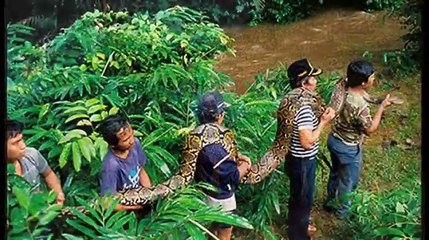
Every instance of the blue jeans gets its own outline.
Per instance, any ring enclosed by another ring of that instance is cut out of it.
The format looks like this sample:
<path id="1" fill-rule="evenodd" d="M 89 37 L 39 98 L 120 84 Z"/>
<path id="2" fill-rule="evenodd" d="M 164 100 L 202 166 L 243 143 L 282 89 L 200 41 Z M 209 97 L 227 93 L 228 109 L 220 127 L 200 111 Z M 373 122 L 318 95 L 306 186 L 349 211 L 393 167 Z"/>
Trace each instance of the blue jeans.
<path id="1" fill-rule="evenodd" d="M 288 234 L 289 239 L 293 240 L 310 239 L 308 235 L 308 227 L 311 208 L 312 206 L 315 187 L 316 163 L 316 156 L 308 158 L 303 158 L 295 157 L 289 154 L 286 157 L 285 169 L 290 181 L 290 190 L 288 220 L 289 229 Z"/>
<path id="2" fill-rule="evenodd" d="M 331 133 L 328 137 L 328 149 L 330 152 L 332 165 L 327 186 L 327 201 L 329 202 L 339 197 L 341 206 L 336 211 L 336 215 L 341 218 L 349 216 L 349 208 L 351 204 L 351 200 L 346 196 L 357 188 L 362 165 L 362 149 L 361 145 L 352 146 L 344 144 L 341 140 L 335 137 Z"/>

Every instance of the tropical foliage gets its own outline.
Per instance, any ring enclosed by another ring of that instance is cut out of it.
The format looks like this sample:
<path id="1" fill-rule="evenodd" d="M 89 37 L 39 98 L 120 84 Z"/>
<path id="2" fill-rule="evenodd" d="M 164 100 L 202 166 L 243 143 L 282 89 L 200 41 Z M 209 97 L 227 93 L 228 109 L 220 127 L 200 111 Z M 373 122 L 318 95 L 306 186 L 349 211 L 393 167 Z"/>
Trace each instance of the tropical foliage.
<path id="1" fill-rule="evenodd" d="M 214 69 L 214 57 L 223 52 L 234 54 L 232 47 L 233 39 L 229 38 L 218 25 L 213 23 L 201 12 L 177 6 L 154 14 L 147 13 L 120 11 L 101 12 L 97 10 L 88 12 L 51 40 L 42 45 L 34 45 L 24 37 L 33 33 L 33 28 L 23 25 L 9 24 L 7 43 L 8 114 L 10 118 L 18 120 L 26 124 L 24 133 L 27 145 L 38 148 L 48 160 L 51 167 L 60 175 L 66 197 L 66 204 L 70 206 L 82 205 L 90 212 L 87 216 L 74 211 L 77 217 L 58 222 L 58 232 L 51 234 L 47 230 L 57 216 L 59 208 L 48 205 L 54 201 L 52 194 L 44 193 L 34 193 L 10 168 L 8 176 L 8 237 L 19 239 L 42 236 L 70 239 L 133 239 L 137 237 L 152 239 L 185 239 L 190 236 L 199 239 L 204 239 L 209 236 L 208 226 L 214 221 L 224 222 L 243 228 L 256 230 L 244 236 L 262 235 L 266 239 L 277 239 L 280 234 L 270 227 L 287 215 L 288 180 L 281 166 L 263 183 L 253 186 L 241 186 L 237 194 L 238 205 L 246 204 L 246 208 L 239 208 L 238 215 L 225 214 L 204 204 L 203 196 L 198 189 L 205 186 L 189 186 L 158 202 L 141 216 L 133 213 L 112 212 L 116 203 L 112 199 L 109 207 L 97 205 L 91 206 L 87 202 L 98 199 L 100 166 L 108 146 L 97 131 L 97 124 L 107 116 L 120 113 L 128 117 L 149 159 L 146 169 L 154 184 L 164 181 L 177 171 L 181 157 L 181 145 L 184 136 L 192 130 L 197 124 L 194 114 L 198 97 L 207 90 L 224 90 L 225 100 L 233 105 L 227 111 L 225 125 L 234 130 L 241 152 L 251 157 L 254 162 L 265 153 L 272 143 L 276 128 L 276 109 L 282 97 L 290 88 L 287 76 L 287 66 L 279 66 L 258 74 L 246 93 L 240 96 L 227 90 L 233 83 L 229 76 Z M 402 236 L 420 236 L 415 226 L 419 223 L 410 217 L 415 213 L 404 210 L 400 219 L 407 219 L 413 223 L 394 227 L 403 232 Z M 328 101 L 333 85 L 340 76 L 328 75 L 319 80 L 319 90 L 324 99 Z M 372 208 L 355 210 L 359 216 L 373 210 L 379 213 L 400 203 L 403 208 L 412 209 L 417 203 L 397 198 L 382 209 Z M 272 5 L 267 1 L 254 1 L 249 3 L 238 1 L 247 8 L 254 9 L 253 16 L 260 16 L 261 9 L 284 4 Z M 391 220 L 382 221 L 366 232 L 379 236 L 391 234 L 380 229 L 391 226 Z M 292 11 L 305 2 L 297 2 L 290 5 Z M 244 11 L 244 7 L 236 10 Z"/>
<path id="2" fill-rule="evenodd" d="M 120 111 L 129 117 L 150 160 L 147 170 L 154 184 L 163 181 L 177 170 L 183 136 L 197 125 L 193 114 L 198 96 L 207 90 L 225 88 L 232 82 L 227 75 L 214 71 L 212 58 L 221 51 L 233 52 L 229 45 L 232 41 L 217 25 L 207 22 L 204 16 L 190 9 L 178 7 L 159 12 L 153 17 L 147 14 L 130 15 L 126 12 L 111 12 L 104 14 L 97 11 L 85 15 L 53 40 L 42 46 L 35 46 L 19 37 L 16 33 L 28 33 L 30 28 L 17 25 L 9 25 L 9 68 L 8 108 L 10 117 L 22 121 L 26 126 L 25 134 L 27 144 L 37 148 L 48 158 L 52 167 L 60 172 L 68 204 L 73 205 L 85 205 L 86 200 L 96 197 L 96 192 L 87 189 L 98 189 L 101 160 L 107 150 L 107 145 L 97 132 L 97 124 L 105 117 Z M 227 126 L 235 130 L 241 151 L 256 159 L 268 149 L 255 149 L 254 145 L 269 146 L 275 134 L 275 111 L 282 95 L 289 89 L 285 66 L 276 69 L 270 70 L 264 75 L 259 75 L 247 94 L 240 97 L 233 93 L 226 94 L 225 98 L 233 104 L 228 113 Z M 280 211 L 279 203 L 288 197 L 284 194 L 278 194 L 269 189 L 286 187 L 277 178 L 285 178 L 284 174 L 275 174 L 272 179 L 258 186 L 243 188 L 243 200 L 256 192 L 263 191 L 268 193 L 252 200 L 252 209 L 261 214 L 255 215 L 249 210 L 242 214 L 251 218 L 251 222 L 266 235 L 274 235 L 267 225 L 272 222 L 272 210 Z M 92 212 L 92 221 L 82 215 L 78 219 L 93 227 L 83 233 L 90 237 L 112 234 L 111 224 L 107 229 L 98 227 L 108 222 L 94 221 L 105 216 Z M 124 218 L 123 223 L 130 221 L 128 215 L 115 217 L 115 221 Z M 79 229 L 82 224 L 71 220 L 68 224 Z M 177 195 L 179 199 L 187 199 L 185 195 Z M 105 221 L 117 215 L 107 215 Z M 172 232 L 177 236 L 187 233 Z M 166 200 L 159 204 L 167 204 Z M 27 72 L 22 74 L 24 68 Z"/>
<path id="3" fill-rule="evenodd" d="M 378 195 L 368 192 L 361 192 L 355 196 L 352 208 L 353 213 L 355 216 L 349 223 L 350 228 L 354 231 L 353 235 L 366 239 L 374 239 L 381 236 L 386 236 L 392 239 L 421 239 L 421 209 L 420 204 L 422 200 L 421 195 L 421 182 L 416 179 L 407 179 L 400 188 L 382 195 Z"/>
<path id="4" fill-rule="evenodd" d="M 126 12 L 111 12 L 106 14 L 96 11 L 85 15 L 53 40 L 42 46 L 35 46 L 21 38 L 19 34 L 30 34 L 31 28 L 18 25 L 9 25 L 8 64 L 8 107 L 9 117 L 23 122 L 26 127 L 24 132 L 27 144 L 37 148 L 46 156 L 52 167 L 60 172 L 68 204 L 81 205 L 98 194 L 93 189 L 99 189 L 99 177 L 101 161 L 107 150 L 107 144 L 97 132 L 97 124 L 107 116 L 121 112 L 128 115 L 150 160 L 147 170 L 153 182 L 157 183 L 171 176 L 178 167 L 182 138 L 195 124 L 193 109 L 197 96 L 207 90 L 230 85 L 230 79 L 225 75 L 214 71 L 212 58 L 221 51 L 233 52 L 229 45 L 232 40 L 216 25 L 207 21 L 203 15 L 190 9 L 177 7 L 156 13 L 153 17 L 147 14 L 130 14 Z M 176 231 L 166 234 L 161 227 L 152 229 L 151 234 L 181 235 L 186 234 L 203 234 L 207 231 L 202 226 L 217 219 L 250 228 L 244 219 L 225 217 L 217 211 L 202 207 L 201 195 L 189 188 L 188 193 L 178 195 L 177 204 L 169 205 L 167 200 L 157 207 L 168 212 L 170 207 L 175 208 L 177 217 L 167 215 Z M 90 229 L 83 233 L 89 237 L 110 235 L 134 219 L 130 216 L 111 215 L 111 208 L 97 214 L 92 210 L 94 219 L 105 219 L 96 224 L 83 215 L 77 220 L 66 221 L 69 225 L 81 229 Z M 156 215 L 145 220 L 157 225 Z M 189 224 L 179 217 L 185 217 L 192 213 Z M 179 231 L 179 224 L 184 224 L 186 231 Z M 117 220 L 123 224 L 109 225 Z M 179 214 L 179 206 L 185 210 Z M 93 228 L 84 227 L 89 223 Z"/>

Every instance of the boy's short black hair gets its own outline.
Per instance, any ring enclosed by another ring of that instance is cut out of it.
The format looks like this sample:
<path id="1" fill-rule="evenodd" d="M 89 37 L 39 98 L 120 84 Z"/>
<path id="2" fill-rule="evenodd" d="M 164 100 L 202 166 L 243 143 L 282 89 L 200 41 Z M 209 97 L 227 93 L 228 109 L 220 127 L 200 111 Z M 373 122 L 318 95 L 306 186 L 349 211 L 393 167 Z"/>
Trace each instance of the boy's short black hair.
<path id="1" fill-rule="evenodd" d="M 129 126 L 129 122 L 127 118 L 121 115 L 112 115 L 107 117 L 102 121 L 98 127 L 98 131 L 102 136 L 105 141 L 111 146 L 115 146 L 119 143 L 119 139 L 117 136 L 117 134 L 121 129 L 126 128 Z"/>
<path id="2" fill-rule="evenodd" d="M 368 61 L 363 59 L 358 59 L 360 60 L 355 60 L 351 62 L 348 66 L 347 71 L 347 81 L 346 83 L 347 87 L 355 87 L 367 82 L 369 78 L 375 71 L 373 64 Z"/>
<path id="3" fill-rule="evenodd" d="M 22 133 L 22 128 L 23 128 L 21 123 L 15 120 L 6 119 L 6 140 L 13 138 Z"/>

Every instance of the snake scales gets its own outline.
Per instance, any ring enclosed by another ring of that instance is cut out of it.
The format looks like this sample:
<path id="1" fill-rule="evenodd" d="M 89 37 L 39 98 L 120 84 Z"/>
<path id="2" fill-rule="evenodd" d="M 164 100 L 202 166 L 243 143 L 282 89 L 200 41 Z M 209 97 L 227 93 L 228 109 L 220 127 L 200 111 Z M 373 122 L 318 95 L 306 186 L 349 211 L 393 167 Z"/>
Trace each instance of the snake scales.
<path id="1" fill-rule="evenodd" d="M 116 194 L 120 199 L 120 203 L 124 205 L 144 205 L 153 201 L 160 197 L 164 197 L 178 188 L 187 185 L 193 180 L 195 172 L 198 155 L 201 149 L 210 144 L 222 144 L 233 159 L 237 161 L 237 144 L 231 131 L 225 127 L 214 124 L 203 124 L 196 128 L 187 136 L 183 152 L 183 161 L 177 174 L 165 182 L 150 188 L 141 187 L 136 189 L 127 190 Z M 296 88 L 289 92 L 281 102 L 277 112 L 277 117 L 278 125 L 275 139 L 272 146 L 262 158 L 256 164 L 252 165 L 250 171 L 241 179 L 241 183 L 248 184 L 255 184 L 261 181 L 280 165 L 288 152 L 293 128 L 293 120 L 296 112 L 301 106 L 310 105 L 318 118 L 322 115 L 326 107 L 320 95 L 315 92 L 310 91 L 303 88 Z M 329 106 L 338 111 L 342 106 L 346 93 L 345 80 L 341 79 L 336 85 L 332 94 Z M 367 101 L 374 103 L 381 101 L 366 94 Z M 73 215 L 68 207 L 62 210 L 62 215 Z M 82 208 L 76 210 L 86 212 Z"/>

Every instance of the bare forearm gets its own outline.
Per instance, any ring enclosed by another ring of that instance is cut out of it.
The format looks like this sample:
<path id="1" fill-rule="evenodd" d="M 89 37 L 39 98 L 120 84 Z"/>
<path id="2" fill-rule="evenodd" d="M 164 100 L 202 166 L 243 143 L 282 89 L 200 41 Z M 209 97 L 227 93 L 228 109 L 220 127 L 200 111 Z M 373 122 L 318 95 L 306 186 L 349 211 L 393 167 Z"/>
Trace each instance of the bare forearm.
<path id="1" fill-rule="evenodd" d="M 366 133 L 369 134 L 370 134 L 376 131 L 379 126 L 384 109 L 385 108 L 381 105 L 380 105 L 372 121 L 371 127 L 365 130 Z"/>
<path id="2" fill-rule="evenodd" d="M 313 144 L 317 142 L 317 140 L 318 142 L 321 134 L 321 133 L 326 125 L 326 123 L 322 122 L 318 125 L 318 126 L 312 133 L 312 140 L 311 138 L 312 142 L 311 143 Z"/>
<path id="3" fill-rule="evenodd" d="M 62 188 L 60 182 L 58 178 L 52 170 L 50 170 L 50 172 L 45 176 L 45 180 L 49 188 L 50 189 L 54 190 L 54 192 L 58 194 L 61 193 L 62 193 Z"/>
<path id="4" fill-rule="evenodd" d="M 150 179 L 148 175 L 144 169 L 143 167 L 140 172 L 140 182 L 143 187 L 151 187 L 152 185 Z"/>
<path id="5" fill-rule="evenodd" d="M 250 166 L 247 166 L 243 164 L 243 165 L 238 166 L 237 168 L 239 172 L 240 179 L 243 178 L 244 175 L 247 174 L 248 170 L 249 171 Z"/>
<path id="6" fill-rule="evenodd" d="M 310 136 L 308 142 L 313 145 L 314 144 L 319 140 L 321 133 L 322 132 L 325 125 L 324 123 L 320 123 L 315 130 L 312 131 Z"/>
<path id="7" fill-rule="evenodd" d="M 327 123 L 321 122 L 317 127 L 316 129 L 312 131 L 310 130 L 300 130 L 300 140 L 301 144 L 304 149 L 311 149 L 314 144 L 319 140 L 321 132 L 326 124 Z"/>
<path id="8" fill-rule="evenodd" d="M 138 205 L 132 206 L 128 206 L 120 204 L 118 204 L 115 209 L 115 211 L 129 211 L 142 209 L 142 206 Z"/>

